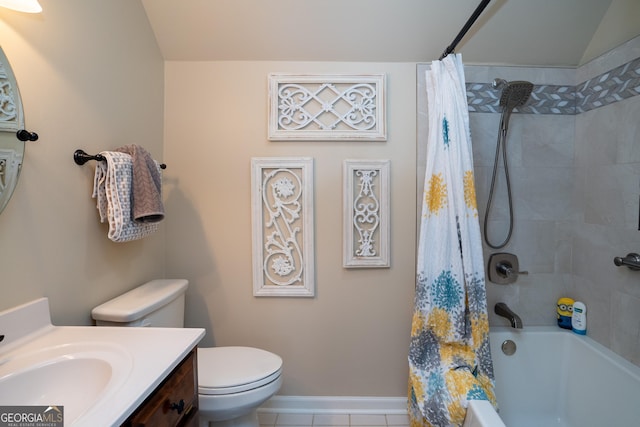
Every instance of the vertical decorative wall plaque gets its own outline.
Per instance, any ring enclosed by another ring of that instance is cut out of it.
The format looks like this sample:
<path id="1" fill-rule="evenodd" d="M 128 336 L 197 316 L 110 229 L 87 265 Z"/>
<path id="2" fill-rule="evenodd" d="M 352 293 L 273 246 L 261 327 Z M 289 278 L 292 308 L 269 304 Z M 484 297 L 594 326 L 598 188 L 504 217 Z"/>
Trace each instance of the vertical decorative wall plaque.
<path id="1" fill-rule="evenodd" d="M 345 160 L 343 170 L 344 193 L 343 260 L 343 266 L 349 268 L 378 267 L 390 267 L 390 247 L 389 242 L 390 230 L 389 179 L 390 160 Z"/>
<path id="2" fill-rule="evenodd" d="M 386 141 L 385 94 L 385 74 L 361 75 L 309 75 L 269 74 L 269 140 L 345 140 Z"/>
<path id="3" fill-rule="evenodd" d="M 297 158 L 252 158 L 252 220 L 253 242 L 253 296 L 313 297 L 315 292 L 313 217 L 313 158 L 301 157 Z"/>

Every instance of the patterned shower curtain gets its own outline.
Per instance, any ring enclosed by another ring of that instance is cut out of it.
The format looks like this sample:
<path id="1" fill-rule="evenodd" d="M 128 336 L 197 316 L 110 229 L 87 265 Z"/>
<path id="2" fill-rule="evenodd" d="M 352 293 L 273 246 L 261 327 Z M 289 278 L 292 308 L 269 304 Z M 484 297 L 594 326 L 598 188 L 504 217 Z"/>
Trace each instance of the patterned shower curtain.
<path id="1" fill-rule="evenodd" d="M 439 61 L 434 61 L 426 74 L 429 117 L 429 134 L 427 144 L 426 170 L 417 262 L 417 281 L 409 353 L 409 410 L 411 426 L 432 426 L 436 427 L 459 426 L 463 424 L 469 400 L 489 400 L 495 406 L 493 367 L 490 354 L 488 321 L 482 247 L 475 192 L 469 119 L 463 66 L 460 54 L 452 54 Z"/>

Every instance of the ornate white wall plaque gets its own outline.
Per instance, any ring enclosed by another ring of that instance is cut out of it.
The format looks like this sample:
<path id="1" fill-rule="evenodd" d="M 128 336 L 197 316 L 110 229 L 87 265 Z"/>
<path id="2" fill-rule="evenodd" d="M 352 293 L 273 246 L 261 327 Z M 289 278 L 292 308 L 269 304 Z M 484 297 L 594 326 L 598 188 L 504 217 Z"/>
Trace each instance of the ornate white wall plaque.
<path id="1" fill-rule="evenodd" d="M 22 153 L 15 150 L 0 148 L 0 212 L 2 211 L 8 202 L 10 197 L 17 182 L 22 162 Z"/>
<path id="2" fill-rule="evenodd" d="M 22 105 L 15 77 L 8 61 L 1 48 L 0 51 L 0 131 L 10 131 L 14 132 L 19 130 L 24 129 L 24 119 Z"/>
<path id="3" fill-rule="evenodd" d="M 252 221 L 253 243 L 253 296 L 313 297 L 315 292 L 313 217 L 313 158 L 299 157 L 297 158 L 252 158 Z"/>
<path id="4" fill-rule="evenodd" d="M 15 77 L 10 64 L 0 47 L 0 131 L 2 135 L 0 139 L 0 213 L 8 203 L 17 183 L 25 151 L 25 143 L 16 137 L 16 132 L 24 128 L 24 117 L 22 103 Z"/>
<path id="5" fill-rule="evenodd" d="M 385 94 L 385 74 L 363 75 L 309 75 L 269 74 L 269 140 L 351 140 L 386 141 Z"/>
<path id="6" fill-rule="evenodd" d="M 390 230 L 389 179 L 390 160 L 345 160 L 343 168 L 344 195 L 344 224 L 343 266 L 348 268 L 379 267 L 390 267 L 390 247 L 389 242 Z"/>

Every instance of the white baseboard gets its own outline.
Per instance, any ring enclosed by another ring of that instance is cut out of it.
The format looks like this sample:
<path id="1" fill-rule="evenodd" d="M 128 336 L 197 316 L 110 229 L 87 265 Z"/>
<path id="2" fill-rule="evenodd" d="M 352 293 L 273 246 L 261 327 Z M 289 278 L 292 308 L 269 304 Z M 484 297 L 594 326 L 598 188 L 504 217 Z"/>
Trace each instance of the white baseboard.
<path id="1" fill-rule="evenodd" d="M 265 413 L 300 413 L 329 414 L 407 414 L 407 397 L 364 397 L 342 396 L 284 396 L 276 395 L 263 404 L 258 410 L 258 412 Z"/>

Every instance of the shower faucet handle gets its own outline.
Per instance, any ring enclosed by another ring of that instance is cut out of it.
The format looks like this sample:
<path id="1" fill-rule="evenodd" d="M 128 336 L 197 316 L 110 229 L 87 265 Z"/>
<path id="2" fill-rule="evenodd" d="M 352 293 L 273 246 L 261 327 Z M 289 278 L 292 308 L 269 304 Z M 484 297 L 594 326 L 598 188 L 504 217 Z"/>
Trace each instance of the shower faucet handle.
<path id="1" fill-rule="evenodd" d="M 527 275 L 529 271 L 520 271 L 519 266 L 518 259 L 516 255 L 508 253 L 495 253 L 490 256 L 488 266 L 488 277 L 491 282 L 499 284 L 508 284 L 515 283 L 517 279 L 520 275 Z"/>
<path id="2" fill-rule="evenodd" d="M 528 275 L 528 271 L 518 271 L 514 270 L 512 265 L 507 261 L 499 262 L 496 266 L 497 273 L 507 278 L 514 276 L 523 275 Z"/>

